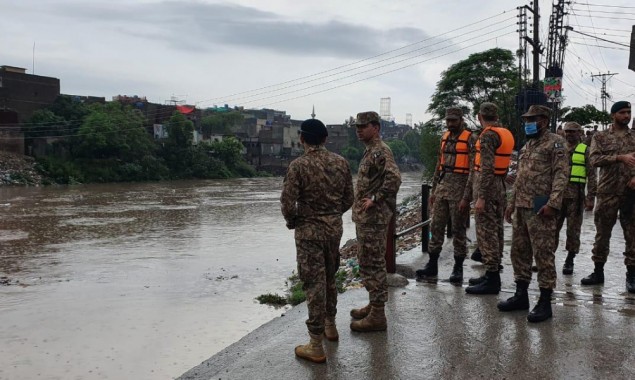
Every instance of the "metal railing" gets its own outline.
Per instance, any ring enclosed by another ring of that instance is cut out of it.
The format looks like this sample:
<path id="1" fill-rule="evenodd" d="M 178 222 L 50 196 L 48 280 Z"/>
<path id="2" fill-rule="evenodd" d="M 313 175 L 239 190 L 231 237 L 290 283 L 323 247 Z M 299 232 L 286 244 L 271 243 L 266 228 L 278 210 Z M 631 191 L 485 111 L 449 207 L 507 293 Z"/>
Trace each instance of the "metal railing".
<path id="1" fill-rule="evenodd" d="M 396 244 L 398 239 L 408 234 L 421 228 L 421 242 L 422 252 L 427 252 L 429 239 L 429 227 L 431 220 L 429 217 L 429 204 L 430 186 L 427 184 L 423 184 L 421 192 L 421 222 L 402 231 L 396 233 L 396 213 L 394 214 L 389 225 L 385 260 L 386 258 L 386 268 L 388 273 L 396 273 Z"/>

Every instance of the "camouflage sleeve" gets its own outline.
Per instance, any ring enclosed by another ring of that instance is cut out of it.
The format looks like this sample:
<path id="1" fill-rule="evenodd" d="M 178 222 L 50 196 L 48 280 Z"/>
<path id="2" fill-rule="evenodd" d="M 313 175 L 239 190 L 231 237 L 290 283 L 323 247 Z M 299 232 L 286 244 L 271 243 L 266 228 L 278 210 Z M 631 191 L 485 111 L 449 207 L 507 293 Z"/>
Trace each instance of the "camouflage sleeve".
<path id="1" fill-rule="evenodd" d="M 462 199 L 471 202 L 473 194 L 472 195 L 473 187 L 474 175 L 473 160 L 470 169 L 466 185 L 464 191 Z"/>
<path id="2" fill-rule="evenodd" d="M 562 200 L 564 195 L 564 191 L 568 183 L 569 177 L 569 161 L 565 151 L 565 141 L 561 136 L 552 143 L 554 144 L 552 152 L 552 180 L 551 193 L 547 205 L 555 209 L 560 210 L 562 206 Z"/>
<path id="3" fill-rule="evenodd" d="M 500 140 L 496 132 L 488 131 L 481 135 L 481 180 L 479 190 L 479 198 L 487 200 L 493 195 L 491 190 L 495 179 L 495 153 L 500 143 Z"/>
<path id="4" fill-rule="evenodd" d="M 377 201 L 380 201 L 386 198 L 390 198 L 395 199 L 401 183 L 401 176 L 398 167 L 390 150 L 383 150 L 383 154 L 375 159 L 375 163 L 383 174 L 383 181 L 378 191 L 375 195 Z"/>
<path id="5" fill-rule="evenodd" d="M 603 140 L 602 136 L 598 134 L 594 134 L 591 140 L 591 145 L 589 159 L 593 167 L 598 167 L 605 166 L 613 164 L 617 162 L 617 154 L 607 154 L 605 147 L 602 140 Z"/>
<path id="6" fill-rule="evenodd" d="M 341 212 L 344 213 L 349 210 L 352 206 L 354 201 L 354 192 L 351 172 L 350 167 L 347 161 L 343 160 L 345 168 L 345 179 L 343 195 L 342 199 Z"/>
<path id="7" fill-rule="evenodd" d="M 438 158 L 436 163 L 433 177 L 432 186 L 430 192 L 431 195 L 434 195 L 437 186 L 439 182 L 440 172 L 439 168 L 440 166 L 440 159 Z"/>
<path id="8" fill-rule="evenodd" d="M 294 230 L 296 221 L 297 209 L 296 203 L 298 199 L 300 191 L 300 177 L 297 164 L 296 166 L 293 161 L 289 166 L 283 182 L 283 186 L 280 200 L 281 202 L 281 211 L 286 223 L 287 228 Z"/>
<path id="9" fill-rule="evenodd" d="M 594 199 L 596 195 L 597 191 L 597 174 L 596 169 L 593 165 L 592 167 L 589 156 L 589 148 L 585 153 L 585 158 L 587 178 L 587 198 Z"/>

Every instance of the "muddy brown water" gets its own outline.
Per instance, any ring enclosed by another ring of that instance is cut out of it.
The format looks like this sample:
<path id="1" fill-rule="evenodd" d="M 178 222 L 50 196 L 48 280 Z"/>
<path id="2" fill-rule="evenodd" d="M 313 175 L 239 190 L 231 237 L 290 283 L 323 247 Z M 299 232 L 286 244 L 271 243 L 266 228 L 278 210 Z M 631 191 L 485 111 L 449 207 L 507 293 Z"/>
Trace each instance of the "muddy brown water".
<path id="1" fill-rule="evenodd" d="M 176 377 L 285 311 L 258 304 L 253 298 L 264 293 L 283 293 L 285 280 L 296 267 L 293 234 L 286 229 L 279 210 L 280 178 L 246 179 L 29 188 L 0 188 L 0 379 L 151 379 Z M 419 173 L 405 173 L 399 199 L 419 191 Z M 343 242 L 354 236 L 354 227 L 347 212 Z"/>

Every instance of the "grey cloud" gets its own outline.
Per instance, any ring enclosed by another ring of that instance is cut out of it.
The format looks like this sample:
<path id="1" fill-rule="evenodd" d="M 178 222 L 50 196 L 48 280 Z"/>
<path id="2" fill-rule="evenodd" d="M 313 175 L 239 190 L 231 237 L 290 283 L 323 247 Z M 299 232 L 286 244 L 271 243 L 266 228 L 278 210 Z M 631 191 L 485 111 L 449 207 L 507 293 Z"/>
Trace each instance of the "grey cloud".
<path id="1" fill-rule="evenodd" d="M 240 46 L 266 50 L 291 55 L 314 56 L 328 56 L 350 58 L 363 58 L 426 38 L 425 33 L 418 29 L 397 26 L 388 30 L 334 21 L 323 23 L 300 22 L 272 13 L 253 8 L 224 4 L 211 4 L 189 1 L 167 1 L 158 3 L 142 5 L 119 3 L 115 5 L 94 5 L 88 2 L 57 4 L 46 10 L 49 14 L 72 18 L 74 22 L 89 23 L 101 23 L 113 26 L 113 30 L 118 30 L 128 36 L 163 40 L 173 46 L 190 51 L 211 51 L 221 46 Z"/>

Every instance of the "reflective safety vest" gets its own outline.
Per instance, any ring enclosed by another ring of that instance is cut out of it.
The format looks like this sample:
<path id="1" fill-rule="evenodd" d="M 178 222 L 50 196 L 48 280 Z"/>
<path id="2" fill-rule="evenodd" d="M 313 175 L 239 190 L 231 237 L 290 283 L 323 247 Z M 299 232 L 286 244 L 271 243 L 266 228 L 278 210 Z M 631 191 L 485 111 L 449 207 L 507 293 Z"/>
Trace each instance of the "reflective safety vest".
<path id="1" fill-rule="evenodd" d="M 442 137 L 441 143 L 440 162 L 439 170 L 445 172 L 450 172 L 460 174 L 469 174 L 470 165 L 469 164 L 469 139 L 472 132 L 466 129 L 461 132 L 456 141 L 455 150 L 451 150 L 450 148 L 446 149 L 446 143 L 450 139 L 450 132 L 446 131 Z M 445 154 L 451 155 L 455 155 L 455 161 L 454 165 L 445 165 Z"/>
<path id="2" fill-rule="evenodd" d="M 586 183 L 586 160 L 585 153 L 587 149 L 587 145 L 583 143 L 579 143 L 575 148 L 571 155 L 571 159 L 570 161 L 571 167 L 570 182 L 577 183 Z"/>
<path id="3" fill-rule="evenodd" d="M 499 145 L 495 152 L 494 174 L 500 176 L 506 176 L 511 160 L 511 156 L 515 142 L 512 134 L 508 129 L 500 127 L 487 126 L 481 133 L 491 130 L 498 134 L 500 141 Z M 476 152 L 474 166 L 474 170 L 481 172 L 481 152 L 480 137 L 476 144 Z"/>

